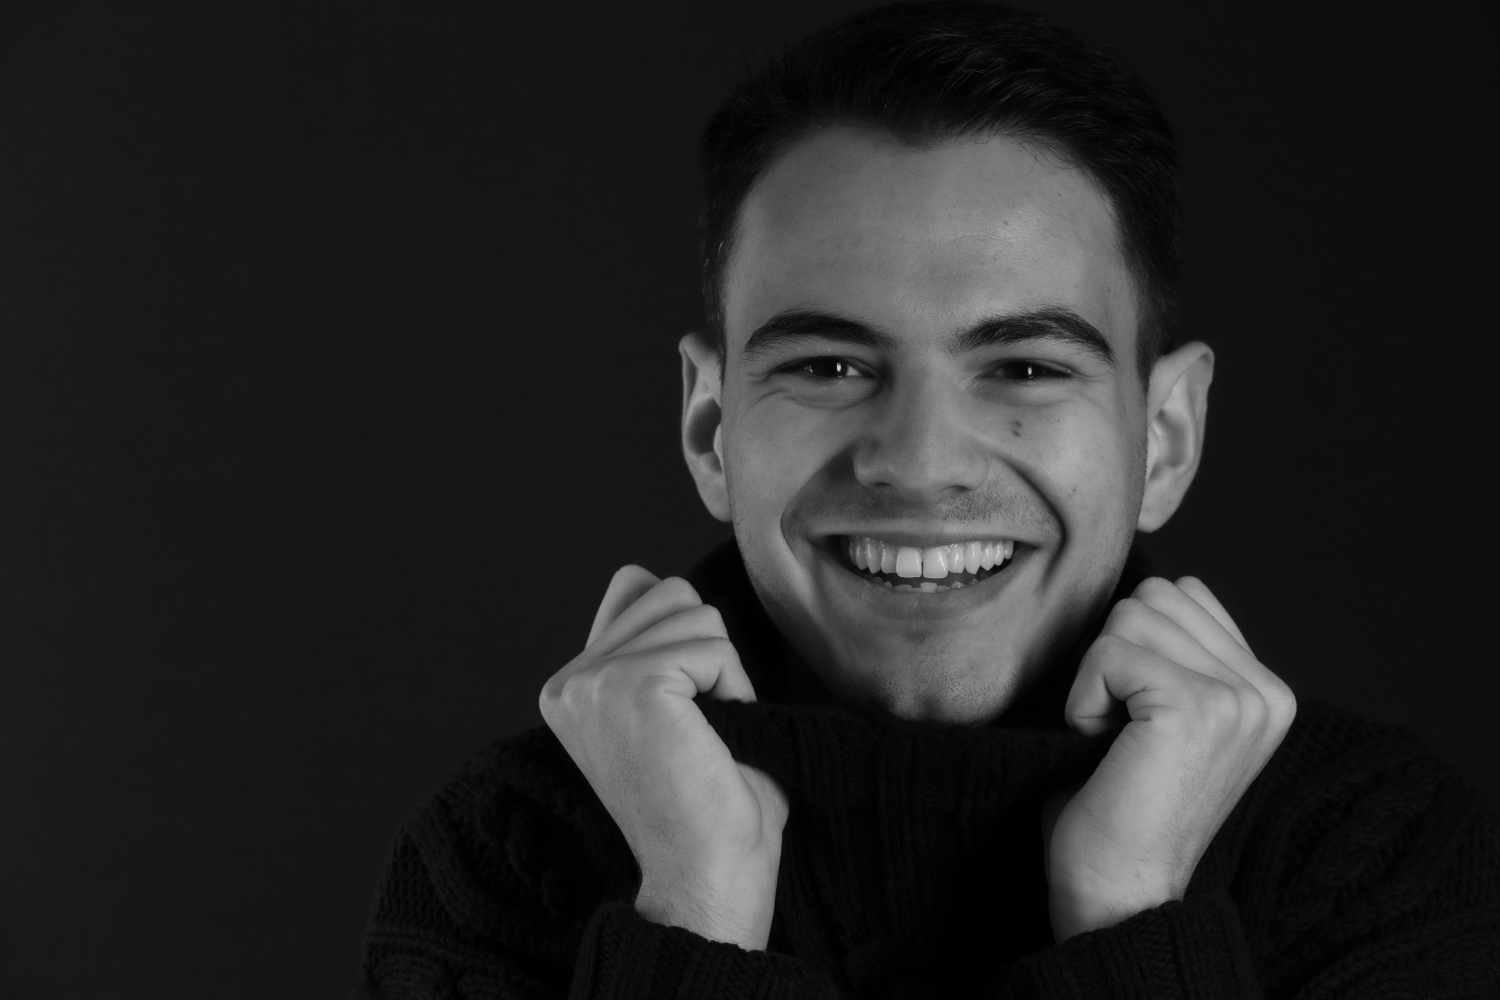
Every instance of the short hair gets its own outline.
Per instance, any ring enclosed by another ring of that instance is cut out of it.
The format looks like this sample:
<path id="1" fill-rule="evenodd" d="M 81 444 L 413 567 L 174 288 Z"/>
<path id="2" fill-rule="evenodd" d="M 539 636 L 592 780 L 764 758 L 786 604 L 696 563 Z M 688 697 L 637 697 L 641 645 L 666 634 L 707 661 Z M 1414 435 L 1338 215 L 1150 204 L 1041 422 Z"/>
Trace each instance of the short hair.
<path id="1" fill-rule="evenodd" d="M 825 128 L 851 125 L 881 130 L 910 148 L 925 149 L 964 139 L 1003 136 L 1046 150 L 1089 177 L 1104 192 L 1115 220 L 1119 249 L 1134 282 L 1138 306 L 1137 361 L 1144 383 L 1157 357 L 1171 346 L 1179 281 L 1179 215 L 1175 146 L 1171 130 L 1141 81 L 1112 58 L 1038 16 L 995 5 L 961 0 L 891 3 L 821 29 L 780 53 L 760 72 L 739 85 L 706 124 L 700 146 L 706 200 L 700 226 L 705 313 L 722 361 L 725 351 L 724 280 L 740 210 L 757 180 L 798 140 Z"/>

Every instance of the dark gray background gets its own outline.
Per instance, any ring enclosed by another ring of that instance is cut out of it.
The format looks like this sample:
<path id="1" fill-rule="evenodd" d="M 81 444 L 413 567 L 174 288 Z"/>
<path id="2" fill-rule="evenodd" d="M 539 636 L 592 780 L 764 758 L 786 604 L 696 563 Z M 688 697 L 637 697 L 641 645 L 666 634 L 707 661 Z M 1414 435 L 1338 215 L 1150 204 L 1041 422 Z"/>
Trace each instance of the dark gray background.
<path id="1" fill-rule="evenodd" d="M 486 742 L 536 723 L 535 691 L 580 645 L 608 575 L 625 560 L 676 573 L 725 531 L 702 512 L 677 450 L 677 336 L 696 324 L 696 129 L 754 51 L 862 4 L 806 0 L 724 4 L 78 4 L 0 6 L 0 991 L 9 997 L 342 996 L 356 974 L 358 937 L 388 843 L 406 812 Z M 1044 7 L 1144 72 L 1182 136 L 1187 216 L 1185 329 L 1220 350 L 1206 463 L 1187 506 L 1151 547 L 1169 571 L 1198 573 L 1222 596 L 1265 661 L 1311 695 L 1411 727 L 1497 801 L 1494 529 L 1487 474 L 1495 459 L 1493 167 L 1481 137 L 1496 119 L 1478 9 L 1430 3 L 1394 21 L 1359 5 L 1075 2 Z"/>

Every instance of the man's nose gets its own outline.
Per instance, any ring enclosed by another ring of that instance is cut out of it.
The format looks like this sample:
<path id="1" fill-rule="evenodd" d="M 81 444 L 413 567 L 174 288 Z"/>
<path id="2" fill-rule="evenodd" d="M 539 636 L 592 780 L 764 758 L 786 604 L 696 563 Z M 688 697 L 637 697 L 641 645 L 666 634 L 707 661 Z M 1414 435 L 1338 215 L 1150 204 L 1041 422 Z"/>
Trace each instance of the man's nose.
<path id="1" fill-rule="evenodd" d="M 961 400 L 933 387 L 912 385 L 889 396 L 874 425 L 855 448 L 853 465 L 856 479 L 866 487 L 894 489 L 915 502 L 931 502 L 981 488 L 988 475 L 988 454 Z"/>

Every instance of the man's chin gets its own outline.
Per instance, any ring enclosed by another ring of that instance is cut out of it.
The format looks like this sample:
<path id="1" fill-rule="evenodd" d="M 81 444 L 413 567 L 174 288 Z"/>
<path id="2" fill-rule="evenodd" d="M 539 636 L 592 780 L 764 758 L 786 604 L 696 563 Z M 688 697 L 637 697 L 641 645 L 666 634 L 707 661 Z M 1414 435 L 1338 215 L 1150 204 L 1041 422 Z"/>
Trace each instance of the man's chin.
<path id="1" fill-rule="evenodd" d="M 807 624 L 801 629 L 785 629 L 821 681 L 840 702 L 854 710 L 876 712 L 905 719 L 960 724 L 984 724 L 1009 708 L 1028 673 L 1021 657 L 1002 636 L 978 643 L 975 636 L 941 635 L 941 629 L 918 630 L 892 622 L 857 635 Z"/>
<path id="2" fill-rule="evenodd" d="M 867 580 L 825 546 L 800 546 L 762 560 L 742 542 L 752 582 L 773 622 L 834 697 L 849 708 L 908 719 L 960 724 L 985 724 L 1007 711 L 1056 661 L 1068 655 L 1095 609 L 1094 590 L 1107 597 L 1109 580 L 1094 587 L 1061 587 L 1053 580 L 1052 552 L 1017 543 L 1013 561 L 973 586 L 937 592 L 901 591 Z"/>
<path id="3" fill-rule="evenodd" d="M 846 704 L 903 719 L 954 724 L 983 725 L 1002 714 L 1014 699 L 1019 678 L 1013 673 L 1002 676 L 973 675 L 951 670 L 924 669 L 928 664 L 920 662 L 879 673 L 837 671 L 837 677 L 823 676 L 825 681 Z"/>
<path id="4" fill-rule="evenodd" d="M 1024 577 L 1040 570 L 1030 549 L 1003 574 L 972 588 L 938 594 L 902 593 L 866 582 L 823 553 L 816 553 L 805 579 L 811 589 L 759 586 L 761 575 L 752 570 L 762 602 L 774 622 L 837 700 L 853 710 L 877 712 L 899 718 L 961 724 L 982 724 L 998 716 L 1012 703 L 1026 673 L 1026 639 L 1041 616 L 1030 597 L 1036 585 Z"/>

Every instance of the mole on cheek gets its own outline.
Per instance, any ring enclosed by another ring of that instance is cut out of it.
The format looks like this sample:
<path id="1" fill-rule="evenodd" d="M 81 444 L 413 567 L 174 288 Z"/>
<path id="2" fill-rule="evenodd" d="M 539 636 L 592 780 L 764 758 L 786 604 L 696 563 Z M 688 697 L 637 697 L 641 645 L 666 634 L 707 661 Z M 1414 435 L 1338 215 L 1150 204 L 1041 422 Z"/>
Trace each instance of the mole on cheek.
<path id="1" fill-rule="evenodd" d="M 1021 421 L 1014 421 L 1011 426 L 1011 431 L 1012 435 L 1017 437 L 1021 436 L 1022 429 L 1023 425 Z"/>

